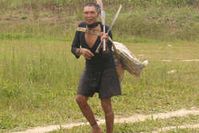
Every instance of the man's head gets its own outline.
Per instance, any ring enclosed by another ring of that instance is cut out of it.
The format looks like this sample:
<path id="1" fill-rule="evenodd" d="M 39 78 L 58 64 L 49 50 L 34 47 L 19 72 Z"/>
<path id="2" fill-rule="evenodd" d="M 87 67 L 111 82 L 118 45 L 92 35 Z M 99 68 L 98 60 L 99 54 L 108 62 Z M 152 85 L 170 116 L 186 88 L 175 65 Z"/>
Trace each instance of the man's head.
<path id="1" fill-rule="evenodd" d="M 85 5 L 84 8 L 83 12 L 84 14 L 85 21 L 89 24 L 95 23 L 96 22 L 98 17 L 100 13 L 100 10 L 99 5 L 98 5 L 95 3 L 89 3 Z"/>

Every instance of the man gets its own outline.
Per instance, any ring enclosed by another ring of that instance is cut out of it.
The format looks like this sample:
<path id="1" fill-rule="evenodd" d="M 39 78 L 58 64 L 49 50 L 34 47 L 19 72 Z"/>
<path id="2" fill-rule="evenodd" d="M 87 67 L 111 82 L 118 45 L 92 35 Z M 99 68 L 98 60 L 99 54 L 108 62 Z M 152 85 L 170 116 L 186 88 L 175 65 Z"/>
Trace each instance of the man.
<path id="1" fill-rule="evenodd" d="M 84 6 L 83 12 L 85 21 L 80 23 L 79 26 L 81 28 L 87 28 L 89 31 L 101 33 L 98 37 L 96 34 L 90 34 L 90 32 L 86 32 L 76 31 L 76 33 L 73 41 L 71 51 L 78 59 L 81 55 L 85 58 L 86 62 L 85 69 L 80 80 L 77 93 L 76 100 L 83 114 L 86 118 L 92 128 L 92 133 L 103 133 L 99 126 L 90 107 L 87 102 L 89 97 L 92 97 L 96 92 L 99 93 L 99 97 L 101 101 L 101 105 L 105 114 L 106 128 L 106 133 L 113 133 L 114 114 L 112 109 L 111 98 L 112 96 L 121 95 L 121 90 L 120 85 L 115 68 L 114 58 L 113 57 L 113 53 L 111 49 L 113 44 L 107 40 L 108 36 L 112 37 L 111 31 L 108 35 L 102 32 L 103 27 L 102 23 L 97 21 L 99 14 L 99 6 L 94 3 L 89 3 Z M 102 49 L 97 53 L 95 52 L 98 46 L 103 39 L 106 39 L 107 51 L 103 53 Z M 108 30 L 108 26 L 106 26 L 106 30 Z"/>

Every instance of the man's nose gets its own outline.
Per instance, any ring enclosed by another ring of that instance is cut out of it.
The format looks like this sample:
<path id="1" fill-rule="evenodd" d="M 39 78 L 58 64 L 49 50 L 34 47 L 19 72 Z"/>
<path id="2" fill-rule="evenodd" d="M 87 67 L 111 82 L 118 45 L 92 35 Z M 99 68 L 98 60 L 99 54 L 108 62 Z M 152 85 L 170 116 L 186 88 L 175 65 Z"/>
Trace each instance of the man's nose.
<path id="1" fill-rule="evenodd" d="M 88 13 L 87 16 L 90 17 L 93 15 L 90 13 Z"/>

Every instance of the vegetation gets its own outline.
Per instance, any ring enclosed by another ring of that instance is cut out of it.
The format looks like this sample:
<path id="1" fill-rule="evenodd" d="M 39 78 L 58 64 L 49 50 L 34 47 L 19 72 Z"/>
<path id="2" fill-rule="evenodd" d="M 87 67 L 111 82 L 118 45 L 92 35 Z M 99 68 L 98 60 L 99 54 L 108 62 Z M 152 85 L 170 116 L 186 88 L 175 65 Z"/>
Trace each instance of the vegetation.
<path id="1" fill-rule="evenodd" d="M 6 132 L 40 125 L 55 124 L 61 124 L 67 122 L 84 121 L 80 112 L 74 100 L 78 80 L 83 68 L 84 62 L 83 57 L 78 61 L 73 57 L 70 51 L 70 47 L 71 43 L 77 23 L 82 20 L 81 9 L 83 4 L 90 0 L 5 0 L 1 0 L 0 3 L 0 93 L 0 132 Z M 123 82 L 123 96 L 112 99 L 116 115 L 127 116 L 136 113 L 151 113 L 174 110 L 181 108 L 189 108 L 193 106 L 199 107 L 198 90 L 199 81 L 198 77 L 199 73 L 198 62 L 182 62 L 181 59 L 195 59 L 199 58 L 198 51 L 199 47 L 198 42 L 199 34 L 199 29 L 198 0 L 115 0 L 113 1 L 105 0 L 107 15 L 107 22 L 109 25 L 120 3 L 122 3 L 124 7 L 116 23 L 113 28 L 114 39 L 125 43 L 138 57 L 149 59 L 150 64 L 144 71 L 140 79 L 136 79 L 127 73 Z M 97 116 L 101 117 L 103 116 L 97 95 L 90 102 Z M 174 62 L 164 62 L 160 60 L 170 59 Z M 126 125 L 119 125 L 118 132 Z M 172 75 L 168 72 L 172 70 L 176 70 Z"/>
<path id="2" fill-rule="evenodd" d="M 0 80 L 0 95 L 1 101 L 0 108 L 1 116 L 0 126 L 2 130 L 15 129 L 15 130 L 34 126 L 49 124 L 60 124 L 66 122 L 84 120 L 74 100 L 78 80 L 83 68 L 83 58 L 78 61 L 71 55 L 69 45 L 66 46 L 64 41 L 59 41 L 9 40 L 1 41 L 0 50 L 1 54 L 0 59 L 0 71 L 1 75 Z M 151 113 L 174 110 L 182 108 L 189 108 L 193 106 L 198 107 L 198 87 L 199 81 L 198 77 L 199 71 L 197 62 L 192 62 L 188 63 L 179 61 L 178 59 L 186 59 L 199 58 L 197 52 L 198 54 L 199 45 L 192 43 L 166 43 L 168 44 L 160 43 L 153 44 L 147 43 L 134 43 L 134 45 L 128 44 L 128 47 L 137 55 L 142 54 L 150 60 L 150 64 L 143 72 L 141 79 L 137 80 L 129 75 L 127 74 L 123 82 L 123 96 L 112 99 L 116 115 L 127 116 L 136 113 Z M 97 116 L 101 117 L 103 116 L 97 95 L 90 102 Z M 170 63 L 162 62 L 161 59 L 170 59 L 175 62 Z M 172 70 L 176 70 L 176 73 L 172 74 L 167 73 Z M 168 45 L 172 45 L 172 47 L 166 46 Z"/>
<path id="3" fill-rule="evenodd" d="M 177 118 L 172 118 L 165 120 L 147 120 L 143 122 L 131 123 L 116 124 L 115 127 L 114 133 L 133 133 L 150 132 L 160 130 L 164 128 L 165 127 L 176 127 L 176 129 L 171 129 L 166 132 L 167 133 L 180 133 L 196 132 L 199 130 L 197 129 L 180 129 L 179 126 L 187 124 L 188 121 L 190 125 L 191 124 L 198 123 L 199 117 L 197 116 L 187 116 L 189 117 Z M 85 133 L 90 131 L 89 127 L 87 126 L 81 126 L 78 128 L 74 128 L 66 130 L 62 129 L 61 129 L 57 131 L 53 131 L 52 133 Z M 105 129 L 105 125 L 102 125 L 103 129 Z"/>
<path id="4" fill-rule="evenodd" d="M 105 9 L 107 14 L 107 24 L 110 24 L 113 17 L 116 11 L 119 6 L 119 4 L 123 4 L 123 9 L 113 29 L 115 38 L 127 38 L 138 37 L 151 39 L 166 40 L 198 40 L 199 36 L 199 13 L 198 15 L 199 1 L 197 0 L 128 0 L 116 0 L 112 1 L 108 0 L 105 0 L 104 3 L 106 5 Z M 3 0 L 1 3 L 1 25 L 0 32 L 4 35 L 0 35 L 0 39 L 9 36 L 20 36 L 24 37 L 38 36 L 41 38 L 48 36 L 51 38 L 58 38 L 63 40 L 67 36 L 68 41 L 73 36 L 74 30 L 77 25 L 82 19 L 82 13 L 80 9 L 82 9 L 84 3 L 91 1 L 92 0 L 38 0 Z"/>

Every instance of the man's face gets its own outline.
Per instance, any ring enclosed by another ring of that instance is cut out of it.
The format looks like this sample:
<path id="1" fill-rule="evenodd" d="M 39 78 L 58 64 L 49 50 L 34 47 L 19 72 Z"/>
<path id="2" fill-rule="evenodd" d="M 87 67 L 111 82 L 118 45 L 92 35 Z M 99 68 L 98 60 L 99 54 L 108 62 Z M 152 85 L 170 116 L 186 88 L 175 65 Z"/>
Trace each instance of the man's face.
<path id="1" fill-rule="evenodd" d="M 90 24 L 91 24 L 97 21 L 98 14 L 95 7 L 93 6 L 85 6 L 84 9 L 84 17 L 87 23 Z"/>

